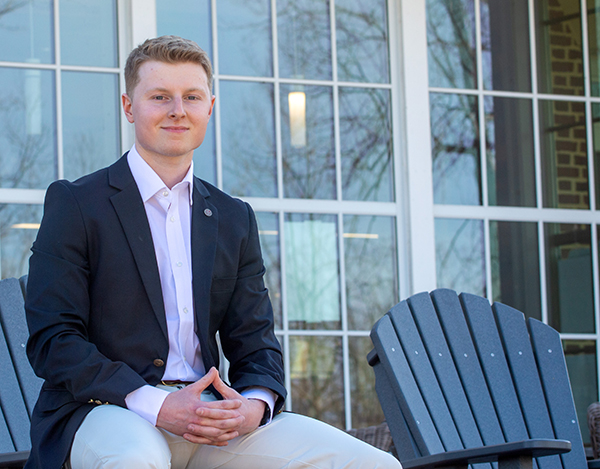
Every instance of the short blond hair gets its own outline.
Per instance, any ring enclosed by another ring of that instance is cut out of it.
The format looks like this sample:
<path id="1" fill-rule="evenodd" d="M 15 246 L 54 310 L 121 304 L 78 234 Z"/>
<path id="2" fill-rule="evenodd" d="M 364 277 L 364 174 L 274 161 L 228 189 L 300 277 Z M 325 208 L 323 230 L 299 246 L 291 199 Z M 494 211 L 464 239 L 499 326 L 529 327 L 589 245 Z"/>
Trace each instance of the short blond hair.
<path id="1" fill-rule="evenodd" d="M 169 35 L 150 39 L 149 38 L 131 52 L 127 60 L 124 71 L 125 75 L 126 92 L 131 98 L 133 92 L 139 81 L 139 69 L 146 61 L 155 61 L 172 64 L 181 63 L 195 63 L 202 66 L 206 73 L 208 88 L 212 91 L 213 76 L 211 63 L 207 53 L 202 49 L 193 41 L 176 36 Z"/>

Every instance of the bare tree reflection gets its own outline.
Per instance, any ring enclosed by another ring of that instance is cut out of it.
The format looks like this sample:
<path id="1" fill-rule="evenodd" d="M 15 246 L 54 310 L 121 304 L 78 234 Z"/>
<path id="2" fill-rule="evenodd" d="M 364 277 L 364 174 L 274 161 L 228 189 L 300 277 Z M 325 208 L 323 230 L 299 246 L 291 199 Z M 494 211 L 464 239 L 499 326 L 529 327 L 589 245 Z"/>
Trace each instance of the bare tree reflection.
<path id="1" fill-rule="evenodd" d="M 292 383 L 292 403 L 294 411 L 306 415 L 320 419 L 339 428 L 345 428 L 342 356 L 342 344 L 340 338 L 332 337 L 326 337 L 292 336 L 290 340 L 291 352 L 290 375 Z"/>
<path id="2" fill-rule="evenodd" d="M 349 200 L 365 200 L 388 201 L 393 200 L 394 196 L 392 173 L 392 128 L 390 91 L 381 89 L 359 88 L 340 88 L 340 125 L 342 164 L 342 188 L 343 198 Z"/>
<path id="3" fill-rule="evenodd" d="M 273 112 L 274 106 L 273 86 L 268 84 L 241 82 L 223 82 L 221 84 L 221 127 L 223 154 L 223 182 L 225 190 L 233 195 L 246 196 L 268 196 L 272 197 L 276 195 L 276 176 L 275 133 Z"/>
<path id="4" fill-rule="evenodd" d="M 475 13 L 473 0 L 428 0 L 427 5 L 427 28 L 429 59 L 430 85 L 435 86 L 454 88 L 474 88 L 477 82 L 475 27 Z"/>
<path id="5" fill-rule="evenodd" d="M 5 0 L 0 3 L 0 18 L 5 15 L 14 11 L 24 6 L 29 3 L 29 1 L 19 0 Z M 7 27 L 0 26 L 5 29 Z"/>
<path id="6" fill-rule="evenodd" d="M 319 198 L 332 199 L 336 198 L 336 185 L 334 140 L 333 123 L 333 99 L 331 87 L 313 86 L 305 86 L 301 89 L 306 95 L 307 107 L 306 105 L 305 127 L 307 142 L 304 146 L 295 147 L 291 144 L 290 121 L 290 112 L 287 100 L 288 94 L 296 87 L 281 85 L 282 158 L 283 164 L 284 192 L 285 197 L 302 198 Z"/>
<path id="7" fill-rule="evenodd" d="M 30 254 L 30 248 L 34 240 L 37 233 L 36 225 L 40 222 L 42 214 L 42 205 L 0 204 L 0 278 L 19 277 L 27 273 L 28 269 L 28 261 Z"/>
<path id="8" fill-rule="evenodd" d="M 372 350 L 373 346 L 369 337 L 349 337 L 350 376 L 351 388 L 352 428 L 361 428 L 380 424 L 385 419 L 379 401 L 376 397 L 375 383 L 373 370 L 366 360 L 367 354 Z"/>

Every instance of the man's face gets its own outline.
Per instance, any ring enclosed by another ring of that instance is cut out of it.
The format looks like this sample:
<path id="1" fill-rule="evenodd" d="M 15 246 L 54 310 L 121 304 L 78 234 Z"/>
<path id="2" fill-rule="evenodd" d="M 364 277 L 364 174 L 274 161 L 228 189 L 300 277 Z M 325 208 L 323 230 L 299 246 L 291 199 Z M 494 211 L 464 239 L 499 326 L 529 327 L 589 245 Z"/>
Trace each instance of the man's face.
<path id="1" fill-rule="evenodd" d="M 135 124 L 135 140 L 137 150 L 144 159 L 161 160 L 180 157 L 191 161 L 193 150 L 202 144 L 215 100 L 208 87 L 206 74 L 201 65 L 193 63 L 170 64 L 156 61 L 149 61 L 142 64 L 139 70 L 139 81 L 130 96 L 123 94 L 122 99 L 125 114 L 129 122 Z"/>

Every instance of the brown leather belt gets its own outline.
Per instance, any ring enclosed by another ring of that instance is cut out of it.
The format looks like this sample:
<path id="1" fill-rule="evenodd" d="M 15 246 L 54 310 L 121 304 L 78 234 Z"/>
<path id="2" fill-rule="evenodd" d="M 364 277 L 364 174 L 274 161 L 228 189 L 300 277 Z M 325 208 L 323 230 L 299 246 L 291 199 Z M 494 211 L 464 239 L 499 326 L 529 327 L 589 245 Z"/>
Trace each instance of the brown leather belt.
<path id="1" fill-rule="evenodd" d="M 191 381 L 170 380 L 169 380 L 161 380 L 161 384 L 168 386 L 173 386 L 184 385 L 186 386 L 192 384 L 194 383 Z"/>

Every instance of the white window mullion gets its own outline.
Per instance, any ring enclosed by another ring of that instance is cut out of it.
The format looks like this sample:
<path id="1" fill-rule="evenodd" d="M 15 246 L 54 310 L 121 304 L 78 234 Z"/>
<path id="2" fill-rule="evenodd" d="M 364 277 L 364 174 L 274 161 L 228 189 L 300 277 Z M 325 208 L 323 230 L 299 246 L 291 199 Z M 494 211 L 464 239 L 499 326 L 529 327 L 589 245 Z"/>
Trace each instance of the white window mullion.
<path id="1" fill-rule="evenodd" d="M 409 218 L 406 237 L 409 245 L 408 263 L 411 264 L 408 294 L 436 289 L 436 268 L 434 230 L 430 116 L 429 110 L 427 36 L 426 29 L 426 0 L 402 0 L 395 14 L 394 21 L 399 31 L 398 37 L 399 47 L 398 55 L 400 59 L 396 66 L 398 75 L 403 79 L 404 88 L 399 87 L 396 99 L 398 107 L 403 110 L 402 138 L 396 135 L 395 145 L 404 147 L 400 153 L 406 155 L 406 170 L 403 180 L 407 183 L 406 195 Z"/>
<path id="2" fill-rule="evenodd" d="M 220 96 L 220 83 L 221 79 L 220 75 L 219 58 L 218 30 L 217 17 L 217 0 L 211 0 L 211 21 L 212 43 L 213 44 L 212 51 L 213 81 L 213 92 L 216 97 L 213 113 L 213 117 L 215 124 L 216 180 L 216 184 L 218 188 L 223 189 L 222 150 L 220 101 L 218 97 Z"/>
<path id="3" fill-rule="evenodd" d="M 60 41 L 60 12 L 59 1 L 54 1 L 54 31 L 55 53 L 55 65 L 56 63 L 55 76 L 56 106 L 56 126 L 57 138 L 56 142 L 57 148 L 57 175 L 58 179 L 62 179 L 64 176 L 64 151 L 63 147 L 62 92 L 61 54 Z"/>

